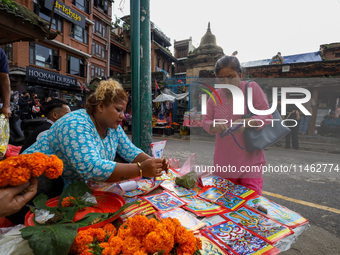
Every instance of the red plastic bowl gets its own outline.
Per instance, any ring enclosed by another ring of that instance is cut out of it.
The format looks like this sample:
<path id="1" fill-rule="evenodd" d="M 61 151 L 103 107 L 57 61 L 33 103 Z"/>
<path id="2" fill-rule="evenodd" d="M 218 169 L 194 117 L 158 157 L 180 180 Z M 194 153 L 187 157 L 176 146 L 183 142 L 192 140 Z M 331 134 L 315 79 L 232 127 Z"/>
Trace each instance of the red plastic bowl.
<path id="1" fill-rule="evenodd" d="M 93 195 L 96 197 L 98 204 L 92 207 L 88 207 L 81 210 L 77 212 L 73 220 L 77 221 L 83 218 L 86 214 L 95 212 L 98 213 L 104 213 L 115 212 L 121 208 L 125 204 L 125 200 L 120 196 L 114 193 L 101 191 L 93 191 Z M 115 220 L 120 216 L 122 212 L 111 218 L 101 222 L 88 226 L 79 228 L 78 231 L 87 229 L 91 227 L 94 228 L 99 228 Z M 30 211 L 25 215 L 25 226 L 35 226 L 33 219 L 34 219 L 34 213 Z M 47 201 L 46 205 L 52 207 L 57 206 L 58 204 L 59 197 L 55 197 Z"/>

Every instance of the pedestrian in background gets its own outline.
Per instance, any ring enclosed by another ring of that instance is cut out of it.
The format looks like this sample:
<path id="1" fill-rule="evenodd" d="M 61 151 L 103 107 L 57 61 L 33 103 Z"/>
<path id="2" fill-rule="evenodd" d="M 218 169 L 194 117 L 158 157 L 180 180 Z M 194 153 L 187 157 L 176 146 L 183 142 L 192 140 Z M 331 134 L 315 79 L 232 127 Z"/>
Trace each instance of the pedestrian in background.
<path id="1" fill-rule="evenodd" d="M 310 121 L 312 117 L 312 115 L 305 115 L 302 112 L 300 115 L 299 131 L 297 132 L 302 135 L 304 135 L 307 133 Z M 308 110 L 310 114 L 312 114 L 313 110 L 312 106 L 313 107 L 316 105 L 314 100 L 312 97 L 309 101 L 303 104 L 302 105 Z"/>
<path id="2" fill-rule="evenodd" d="M 10 118 L 11 114 L 10 105 L 11 92 L 9 76 L 9 68 L 7 58 L 5 53 L 1 47 L 0 50 L 0 86 L 2 98 L 2 106 L 0 109 L 0 114 L 4 114 L 6 118 Z"/>

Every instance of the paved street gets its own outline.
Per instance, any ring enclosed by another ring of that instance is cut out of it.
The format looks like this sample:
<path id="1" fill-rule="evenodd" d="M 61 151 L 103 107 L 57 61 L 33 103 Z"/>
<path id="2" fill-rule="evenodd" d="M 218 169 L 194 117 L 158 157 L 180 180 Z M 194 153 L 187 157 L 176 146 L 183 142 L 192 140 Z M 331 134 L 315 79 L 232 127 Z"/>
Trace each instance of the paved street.
<path id="1" fill-rule="evenodd" d="M 287 150 L 275 147 L 265 151 L 266 154 L 267 166 L 271 166 L 291 168 L 290 173 L 265 173 L 264 178 L 263 196 L 264 196 L 299 213 L 310 221 L 311 227 L 301 235 L 289 251 L 282 253 L 286 255 L 301 254 L 340 254 L 340 171 L 335 170 L 336 164 L 340 169 L 340 155 L 305 151 Z M 175 158 L 180 159 L 180 167 L 191 153 L 196 152 L 198 164 L 213 165 L 214 142 L 210 141 L 199 140 L 189 141 L 178 139 L 167 138 L 166 148 L 163 155 L 168 158 Z M 165 138 L 154 138 L 154 141 L 159 141 Z M 311 173 L 314 169 L 312 163 L 316 166 L 315 171 Z M 329 164 L 334 164 L 332 171 Z"/>

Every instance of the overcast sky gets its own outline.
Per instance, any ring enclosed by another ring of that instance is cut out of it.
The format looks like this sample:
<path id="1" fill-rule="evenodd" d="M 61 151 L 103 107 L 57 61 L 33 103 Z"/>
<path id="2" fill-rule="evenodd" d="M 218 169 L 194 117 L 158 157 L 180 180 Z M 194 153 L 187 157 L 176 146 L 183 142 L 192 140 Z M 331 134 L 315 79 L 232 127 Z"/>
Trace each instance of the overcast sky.
<path id="1" fill-rule="evenodd" d="M 211 25 L 211 31 L 216 37 L 217 45 L 222 47 L 225 54 L 229 55 L 237 49 L 240 62 L 270 58 L 279 51 L 284 56 L 318 51 L 321 44 L 340 42 L 340 0 L 218 0 L 150 0 L 151 20 L 171 39 L 171 43 L 192 37 L 194 47 L 198 47 L 202 37 L 206 32 L 209 21 Z M 130 14 L 130 0 L 115 0 L 113 13 L 119 17 Z M 120 3 L 123 8 L 123 13 L 119 8 Z"/>

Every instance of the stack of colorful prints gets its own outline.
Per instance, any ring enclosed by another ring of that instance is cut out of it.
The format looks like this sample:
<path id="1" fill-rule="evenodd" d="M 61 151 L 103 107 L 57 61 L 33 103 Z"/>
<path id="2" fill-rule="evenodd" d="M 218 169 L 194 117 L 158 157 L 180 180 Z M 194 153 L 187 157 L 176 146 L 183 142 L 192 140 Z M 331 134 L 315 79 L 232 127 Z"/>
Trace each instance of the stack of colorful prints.
<path id="1" fill-rule="evenodd" d="M 264 254 L 269 255 L 278 254 L 280 251 L 276 248 L 253 234 L 250 232 L 231 221 L 226 221 L 219 224 L 209 227 L 204 230 L 208 231 L 211 235 L 212 239 L 222 243 L 235 253 L 238 254 Z"/>
<path id="2" fill-rule="evenodd" d="M 217 245 L 209 239 L 206 237 L 202 235 L 198 235 L 200 236 L 195 236 L 198 237 L 202 242 L 202 248 L 200 251 L 202 255 L 228 255 L 230 254 L 224 251 Z"/>
<path id="3" fill-rule="evenodd" d="M 197 197 L 193 196 L 188 196 L 186 197 L 182 197 L 181 199 L 187 203 L 184 207 L 187 210 L 192 212 L 198 216 L 203 217 L 211 216 L 214 215 L 226 212 L 226 209 L 220 206 L 206 201 Z"/>
<path id="4" fill-rule="evenodd" d="M 290 228 L 279 223 L 275 221 L 269 219 L 245 207 L 241 207 L 241 208 L 234 212 L 225 213 L 225 214 L 221 215 L 226 218 L 228 221 L 231 220 L 236 223 L 262 238 L 269 243 L 273 244 L 285 237 L 289 235 L 293 234 L 293 232 Z"/>
<path id="5" fill-rule="evenodd" d="M 136 181 L 137 187 L 137 188 L 131 191 L 126 192 L 124 195 L 124 196 L 129 197 L 134 197 L 134 196 L 146 194 L 157 188 L 162 182 L 161 180 L 155 180 L 154 178 L 150 179 L 145 179 L 143 178 Z"/>
<path id="6" fill-rule="evenodd" d="M 205 186 L 199 193 L 199 197 L 211 202 L 221 205 L 221 206 L 230 210 L 235 210 L 239 207 L 243 205 L 244 202 L 245 204 L 245 200 L 241 198 L 231 194 L 229 194 L 222 190 L 215 187 L 213 187 Z"/>
<path id="7" fill-rule="evenodd" d="M 225 253 L 229 255 L 229 254 L 232 255 L 234 254 L 232 250 L 222 242 L 215 238 L 210 232 L 206 230 L 202 230 L 201 232 L 204 236 L 218 247 L 224 251 Z"/>
<path id="8" fill-rule="evenodd" d="M 238 196 L 242 198 L 246 198 L 257 194 L 257 192 L 246 187 L 241 185 L 238 185 L 234 183 L 227 179 L 225 179 L 221 177 L 213 175 L 208 176 L 204 177 L 200 181 L 203 187 L 208 186 L 213 186 L 223 190 L 231 194 Z"/>
<path id="9" fill-rule="evenodd" d="M 162 218 L 166 218 L 171 217 L 169 218 L 174 218 L 178 219 L 182 226 L 183 226 L 188 229 L 188 230 L 193 231 L 197 230 L 205 226 L 205 223 L 199 220 L 184 210 L 180 208 L 177 208 L 167 212 L 159 213 Z"/>
<path id="10" fill-rule="evenodd" d="M 190 190 L 185 188 L 179 185 L 175 184 L 173 180 L 164 180 L 161 185 L 162 188 L 167 190 L 171 192 L 174 192 L 177 196 L 181 197 L 186 196 L 190 196 L 195 194 Z"/>
<path id="11" fill-rule="evenodd" d="M 271 219 L 275 220 L 279 222 L 292 228 L 303 225 L 309 222 L 308 221 L 308 220 L 297 213 L 288 209 L 288 208 L 284 207 L 273 202 L 261 196 L 249 200 L 246 204 L 249 207 L 254 209 L 255 211 L 264 215 Z M 259 207 L 260 206 L 266 209 L 267 212 L 265 213 L 258 209 Z"/>
<path id="12" fill-rule="evenodd" d="M 162 176 L 158 177 L 156 177 L 156 180 L 174 180 L 177 176 L 177 174 L 175 170 L 171 169 L 169 169 L 168 173 L 164 172 L 163 172 Z"/>
<path id="13" fill-rule="evenodd" d="M 142 200 L 142 202 L 140 202 L 140 205 L 136 204 L 133 205 L 129 207 L 124 210 L 120 217 L 123 222 L 127 222 L 126 221 L 129 217 L 133 217 L 133 216 L 142 214 L 145 215 L 149 215 L 156 212 L 156 210 L 147 202 Z"/>
<path id="14" fill-rule="evenodd" d="M 141 197 L 148 202 L 158 210 L 163 212 L 172 210 L 173 209 L 180 207 L 186 204 L 186 202 L 166 191 L 163 192 L 158 194 Z"/>

